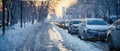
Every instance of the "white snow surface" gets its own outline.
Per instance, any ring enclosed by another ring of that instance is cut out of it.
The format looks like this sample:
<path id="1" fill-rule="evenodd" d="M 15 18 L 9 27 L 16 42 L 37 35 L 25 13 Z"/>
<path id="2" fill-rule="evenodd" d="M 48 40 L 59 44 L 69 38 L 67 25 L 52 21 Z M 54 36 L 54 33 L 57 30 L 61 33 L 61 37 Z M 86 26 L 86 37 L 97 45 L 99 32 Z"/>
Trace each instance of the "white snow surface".
<path id="1" fill-rule="evenodd" d="M 25 25 L 21 28 L 20 25 L 20 23 L 18 23 L 10 27 L 8 27 L 4 36 L 1 40 L 1 41 L 7 40 L 11 42 L 12 44 L 13 42 L 13 46 L 16 47 L 22 43 L 27 37 L 29 35 L 31 35 L 35 33 L 34 30 L 35 32 L 37 27 L 38 29 L 38 26 L 42 25 L 40 23 L 36 24 L 33 24 L 33 25 L 30 23 L 29 23 Z M 0 35 L 1 35 L 1 34 L 0 33 Z M 4 40 L 2 40 L 2 39 L 3 39 Z"/>
<path id="2" fill-rule="evenodd" d="M 95 46 L 90 43 L 84 42 L 86 41 L 81 40 L 78 38 L 71 35 L 63 29 L 58 27 L 54 25 L 56 28 L 60 33 L 64 40 L 63 43 L 67 49 L 67 46 L 69 48 L 73 51 L 103 51 L 99 49 L 95 47 Z"/>

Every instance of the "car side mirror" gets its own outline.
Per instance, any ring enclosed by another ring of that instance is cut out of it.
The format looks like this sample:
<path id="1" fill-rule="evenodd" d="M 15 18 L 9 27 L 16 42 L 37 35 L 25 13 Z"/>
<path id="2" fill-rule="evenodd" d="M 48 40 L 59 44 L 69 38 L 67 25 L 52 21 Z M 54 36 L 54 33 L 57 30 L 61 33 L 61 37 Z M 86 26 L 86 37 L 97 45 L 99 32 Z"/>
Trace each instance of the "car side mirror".
<path id="1" fill-rule="evenodd" d="M 120 30 L 120 25 L 117 25 L 116 28 L 118 30 Z"/>

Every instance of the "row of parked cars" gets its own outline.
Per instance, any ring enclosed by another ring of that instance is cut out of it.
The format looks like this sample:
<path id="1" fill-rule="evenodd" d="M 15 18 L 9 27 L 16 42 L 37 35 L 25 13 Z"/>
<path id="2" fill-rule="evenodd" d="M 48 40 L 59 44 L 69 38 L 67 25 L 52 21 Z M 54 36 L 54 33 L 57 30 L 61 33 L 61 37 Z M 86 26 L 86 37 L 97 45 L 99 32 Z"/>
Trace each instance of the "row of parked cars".
<path id="1" fill-rule="evenodd" d="M 69 25 L 68 28 L 68 32 L 72 34 L 77 34 L 81 39 L 86 40 L 105 40 L 106 35 L 108 27 L 109 27 L 109 23 L 108 25 L 104 20 L 96 18 L 87 18 L 83 19 L 75 19 L 71 20 Z"/>
<path id="2" fill-rule="evenodd" d="M 79 38 L 80 36 L 80 39 L 84 40 L 88 40 L 97 41 L 95 40 L 106 41 L 107 40 L 110 50 L 115 49 L 115 48 L 120 49 L 120 39 L 119 41 L 120 37 L 120 20 L 119 18 L 116 22 L 111 25 L 107 23 L 107 22 L 100 18 L 87 18 L 83 19 L 73 19 L 69 21 L 65 22 L 65 21 L 62 23 L 60 23 L 60 26 L 63 28 L 67 29 L 70 34 L 77 34 Z"/>

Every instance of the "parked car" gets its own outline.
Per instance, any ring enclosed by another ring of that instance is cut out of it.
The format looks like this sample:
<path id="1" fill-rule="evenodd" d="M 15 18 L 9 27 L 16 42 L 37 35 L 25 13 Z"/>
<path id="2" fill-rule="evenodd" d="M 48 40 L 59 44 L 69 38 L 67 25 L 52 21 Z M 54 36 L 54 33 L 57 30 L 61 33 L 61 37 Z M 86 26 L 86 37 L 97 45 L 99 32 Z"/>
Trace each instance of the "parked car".
<path id="1" fill-rule="evenodd" d="M 78 35 L 81 39 L 88 40 L 100 40 L 104 41 L 106 37 L 107 31 L 107 30 L 109 26 L 103 19 L 97 18 L 86 18 L 82 20 L 82 22 L 79 27 L 78 31 Z"/>
<path id="2" fill-rule="evenodd" d="M 109 48 L 111 51 L 114 49 L 119 49 L 120 51 L 120 19 L 118 20 L 109 27 L 107 34 L 107 40 Z"/>
<path id="3" fill-rule="evenodd" d="M 72 19 L 69 24 L 68 28 L 68 32 L 72 34 L 75 33 L 79 32 L 78 31 L 78 27 L 81 22 L 81 19 Z"/>
<path id="4" fill-rule="evenodd" d="M 64 25 L 64 21 L 61 22 L 56 25 L 60 27 L 63 28 L 66 27 Z"/>
<path id="5" fill-rule="evenodd" d="M 65 24 L 64 22 L 65 29 L 69 29 L 68 28 L 70 21 L 65 21 Z"/>

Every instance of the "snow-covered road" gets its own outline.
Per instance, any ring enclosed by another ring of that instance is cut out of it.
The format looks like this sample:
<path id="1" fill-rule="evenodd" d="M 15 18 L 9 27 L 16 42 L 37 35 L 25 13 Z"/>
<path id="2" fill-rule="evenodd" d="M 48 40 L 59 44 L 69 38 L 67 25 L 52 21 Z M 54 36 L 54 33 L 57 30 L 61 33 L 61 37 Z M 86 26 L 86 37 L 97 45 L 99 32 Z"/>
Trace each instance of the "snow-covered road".
<path id="1" fill-rule="evenodd" d="M 37 24 L 25 27 L 26 28 L 22 28 L 22 29 L 17 27 L 18 28 L 15 28 L 16 26 L 14 28 L 14 29 L 7 30 L 7 32 L 4 37 L 1 38 L 0 45 L 0 51 L 108 51 L 108 48 L 106 44 L 101 42 L 92 42 L 80 40 L 77 36 L 73 36 L 69 34 L 66 30 L 63 29 L 58 27 L 52 23 L 44 23 L 42 24 Z"/>

